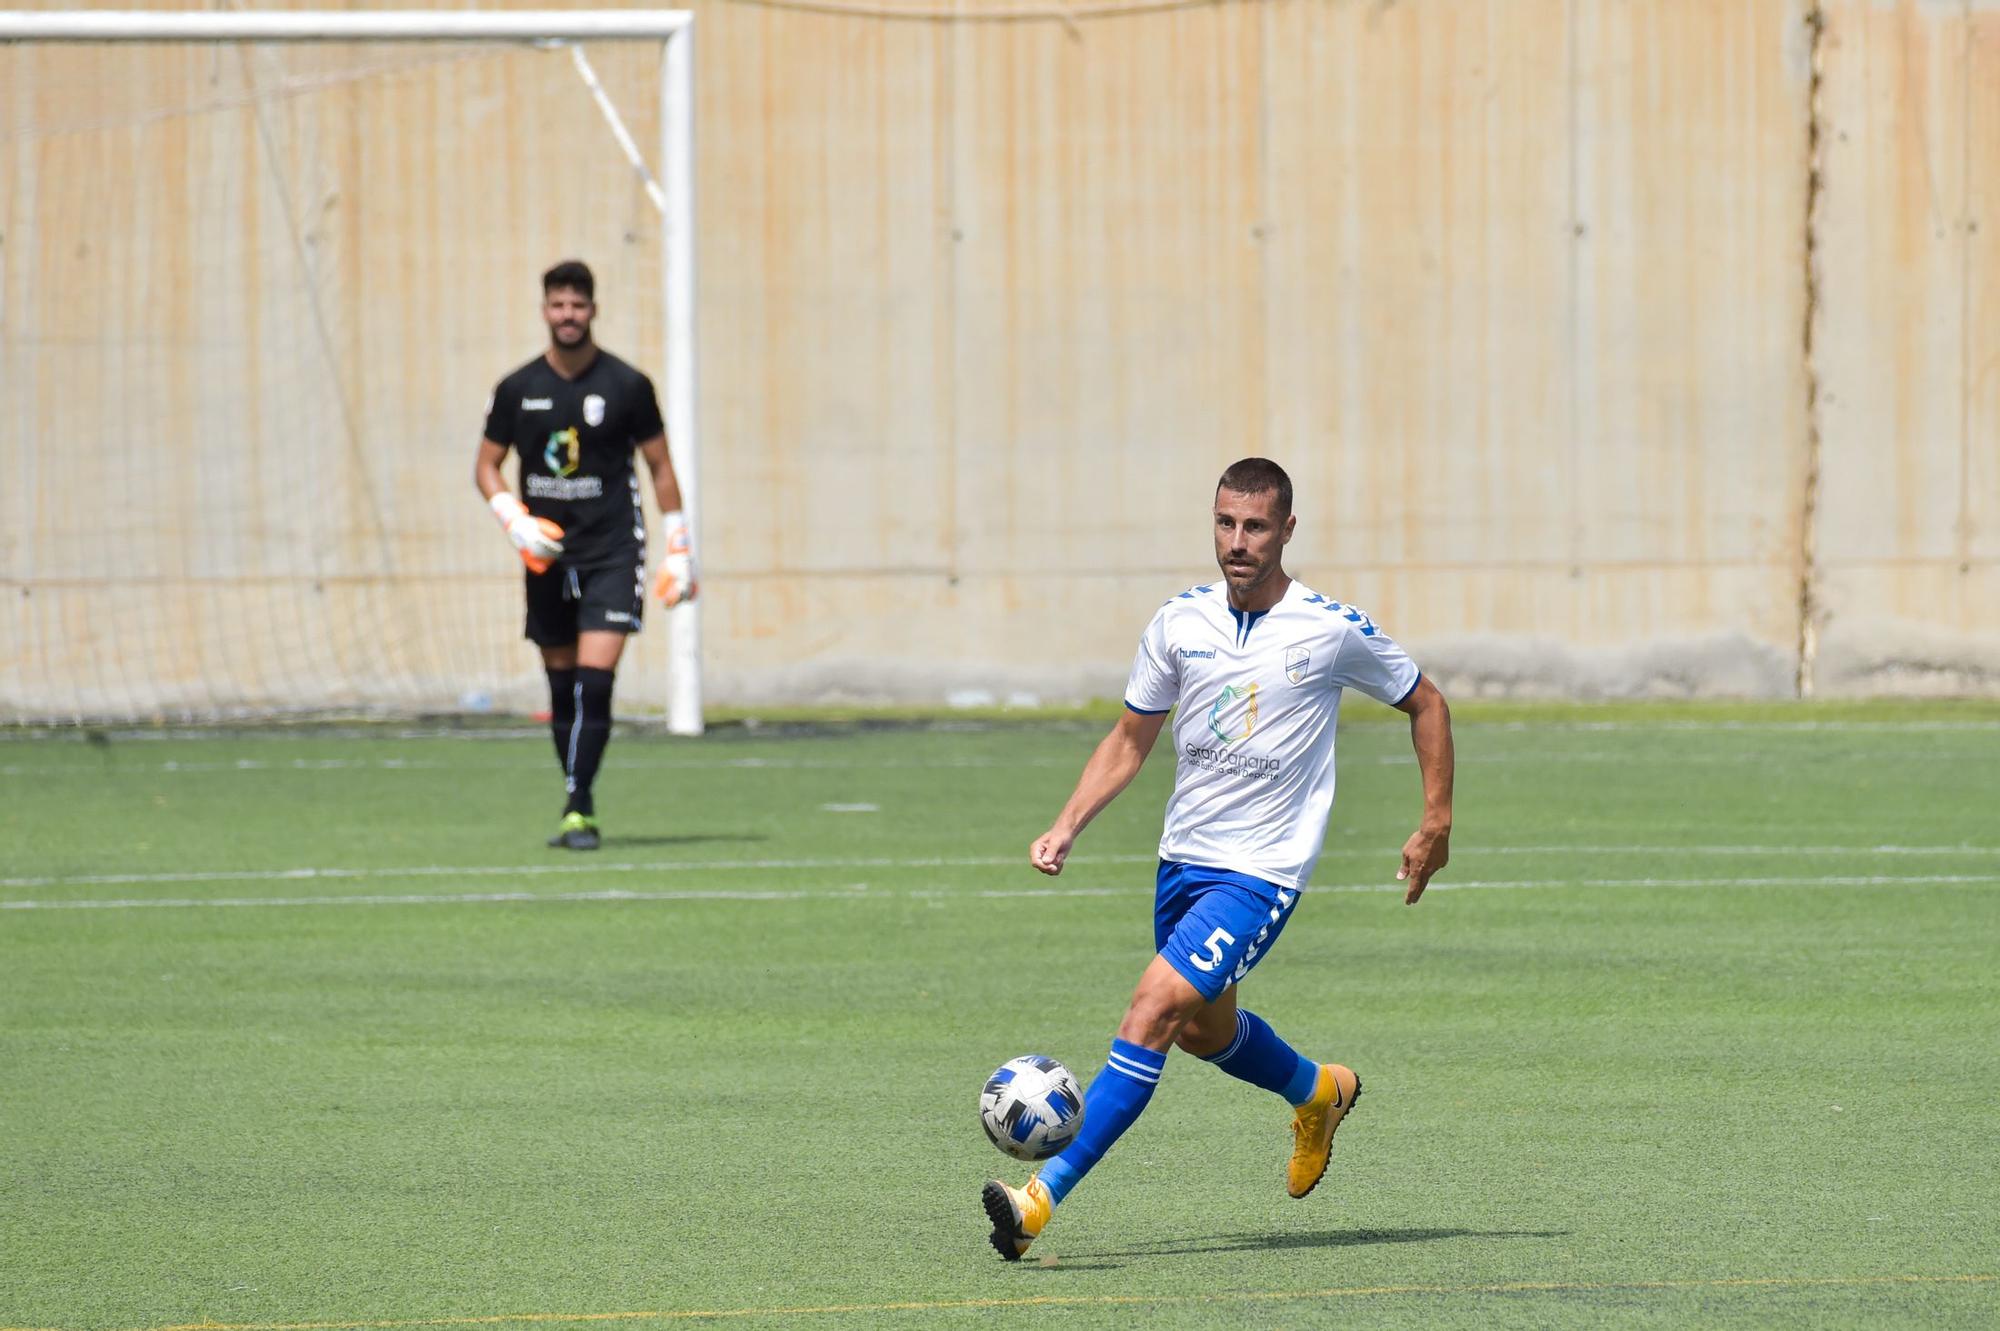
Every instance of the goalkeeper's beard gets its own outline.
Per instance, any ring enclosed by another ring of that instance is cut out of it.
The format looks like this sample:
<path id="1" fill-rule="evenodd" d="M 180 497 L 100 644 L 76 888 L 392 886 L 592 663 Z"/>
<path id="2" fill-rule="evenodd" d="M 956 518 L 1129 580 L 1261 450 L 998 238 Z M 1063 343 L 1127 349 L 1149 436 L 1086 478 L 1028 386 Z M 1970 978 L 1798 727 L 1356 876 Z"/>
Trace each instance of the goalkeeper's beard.
<path id="1" fill-rule="evenodd" d="M 591 323 L 577 323 L 550 325 L 551 344 L 558 350 L 568 352 L 581 350 L 591 345 Z M 574 342 L 564 342 L 562 333 L 567 329 L 575 329 L 579 334 Z"/>

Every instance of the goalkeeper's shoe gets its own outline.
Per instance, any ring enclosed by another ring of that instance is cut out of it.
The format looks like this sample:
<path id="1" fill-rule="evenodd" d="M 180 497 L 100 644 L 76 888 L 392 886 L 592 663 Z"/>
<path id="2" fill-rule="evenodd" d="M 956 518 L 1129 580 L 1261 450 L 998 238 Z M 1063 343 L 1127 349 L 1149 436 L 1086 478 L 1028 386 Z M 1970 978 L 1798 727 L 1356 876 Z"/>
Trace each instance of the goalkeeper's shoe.
<path id="1" fill-rule="evenodd" d="M 1302 1198 L 1313 1190 L 1327 1170 L 1333 1133 L 1358 1100 L 1361 1090 L 1360 1078 L 1350 1069 L 1340 1064 L 1321 1065 L 1314 1096 L 1306 1104 L 1296 1108 L 1293 1129 L 1295 1141 L 1287 1172 L 1288 1193 L 1295 1198 Z"/>
<path id="2" fill-rule="evenodd" d="M 1024 1188 L 1017 1189 L 997 1180 L 989 1180 L 982 1189 L 982 1203 L 993 1226 L 989 1241 L 1006 1261 L 1019 1261 L 1047 1224 L 1052 1214 L 1053 1203 L 1045 1187 L 1037 1177 L 1030 1180 Z"/>
<path id="3" fill-rule="evenodd" d="M 548 840 L 548 847 L 576 850 L 597 850 L 600 844 L 600 833 L 595 819 L 578 812 L 570 812 L 564 816 L 557 834 Z"/>

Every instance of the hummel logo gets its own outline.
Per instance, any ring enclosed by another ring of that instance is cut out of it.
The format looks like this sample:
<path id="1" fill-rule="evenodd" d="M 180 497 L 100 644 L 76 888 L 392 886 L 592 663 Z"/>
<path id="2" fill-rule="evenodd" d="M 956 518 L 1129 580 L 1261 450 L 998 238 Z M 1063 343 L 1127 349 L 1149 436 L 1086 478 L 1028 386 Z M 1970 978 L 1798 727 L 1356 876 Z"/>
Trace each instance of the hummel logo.
<path id="1" fill-rule="evenodd" d="M 627 612 L 607 611 L 603 617 L 609 622 L 618 623 L 629 623 L 633 617 Z"/>
<path id="2" fill-rule="evenodd" d="M 521 410 L 548 410 L 553 408 L 553 398 L 528 398 L 524 397 L 521 402 Z"/>

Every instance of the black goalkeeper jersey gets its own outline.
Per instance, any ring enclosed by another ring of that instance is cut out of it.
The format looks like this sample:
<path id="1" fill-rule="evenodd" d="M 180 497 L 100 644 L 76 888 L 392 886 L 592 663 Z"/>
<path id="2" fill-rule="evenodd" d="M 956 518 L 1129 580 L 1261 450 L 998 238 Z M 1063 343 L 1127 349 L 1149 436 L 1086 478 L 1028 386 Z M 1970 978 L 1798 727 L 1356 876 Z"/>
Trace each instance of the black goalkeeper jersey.
<path id="1" fill-rule="evenodd" d="M 541 355 L 506 376 L 495 388 L 484 431 L 486 439 L 519 451 L 522 498 L 530 514 L 551 519 L 563 528 L 564 564 L 582 569 L 629 563 L 642 552 L 645 534 L 638 479 L 632 457 L 636 446 L 664 433 L 655 388 L 647 376 L 602 349 L 576 380 L 563 379 Z"/>

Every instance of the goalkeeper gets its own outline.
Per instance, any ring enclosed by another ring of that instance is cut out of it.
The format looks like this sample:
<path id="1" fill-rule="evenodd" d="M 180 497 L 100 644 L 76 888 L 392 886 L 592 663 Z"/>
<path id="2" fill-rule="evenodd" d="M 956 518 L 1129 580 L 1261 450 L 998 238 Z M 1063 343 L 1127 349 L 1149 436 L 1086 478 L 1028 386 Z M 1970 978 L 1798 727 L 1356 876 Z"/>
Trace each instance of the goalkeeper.
<path id="1" fill-rule="evenodd" d="M 667 607 L 695 599 L 697 584 L 690 538 L 654 387 L 648 376 L 593 344 L 594 278 L 584 263 L 566 260 L 544 273 L 542 313 L 551 338 L 548 349 L 500 381 L 493 394 L 475 468 L 476 484 L 526 567 L 526 637 L 540 648 L 549 684 L 553 740 L 565 777 L 567 800 L 552 846 L 591 851 L 600 844 L 592 787 L 610 736 L 614 677 L 628 635 L 641 631 L 646 598 L 645 524 L 632 452 L 645 459 L 662 516 L 664 549 L 653 590 Z M 519 453 L 522 495 L 510 491 L 500 468 L 510 448 Z"/>

